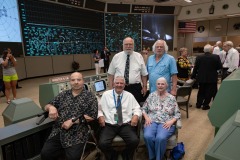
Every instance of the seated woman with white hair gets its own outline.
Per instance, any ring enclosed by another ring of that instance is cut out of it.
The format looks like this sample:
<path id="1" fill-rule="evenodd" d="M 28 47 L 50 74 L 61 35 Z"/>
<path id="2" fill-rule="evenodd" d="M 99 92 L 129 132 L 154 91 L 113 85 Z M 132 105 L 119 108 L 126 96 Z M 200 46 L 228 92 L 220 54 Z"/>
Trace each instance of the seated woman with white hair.
<path id="1" fill-rule="evenodd" d="M 179 110 L 178 105 L 174 96 L 167 92 L 168 85 L 166 79 L 162 77 L 159 77 L 156 82 L 157 90 L 149 95 L 149 96 L 143 105 L 142 109 L 143 115 L 145 119 L 144 130 L 144 140 L 148 150 L 149 159 L 152 160 L 160 160 L 164 158 L 165 150 L 166 152 L 167 141 L 175 132 L 176 127 L 174 125 L 179 118 L 180 120 L 181 114 Z"/>

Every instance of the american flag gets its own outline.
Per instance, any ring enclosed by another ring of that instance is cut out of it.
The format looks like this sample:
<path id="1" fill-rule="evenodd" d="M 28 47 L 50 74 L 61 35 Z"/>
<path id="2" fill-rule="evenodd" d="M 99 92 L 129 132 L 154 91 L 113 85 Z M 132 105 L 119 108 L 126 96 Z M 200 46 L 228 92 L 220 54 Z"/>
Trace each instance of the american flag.
<path id="1" fill-rule="evenodd" d="M 195 33 L 196 31 L 196 22 L 179 22 L 178 27 L 178 32 L 181 33 Z"/>

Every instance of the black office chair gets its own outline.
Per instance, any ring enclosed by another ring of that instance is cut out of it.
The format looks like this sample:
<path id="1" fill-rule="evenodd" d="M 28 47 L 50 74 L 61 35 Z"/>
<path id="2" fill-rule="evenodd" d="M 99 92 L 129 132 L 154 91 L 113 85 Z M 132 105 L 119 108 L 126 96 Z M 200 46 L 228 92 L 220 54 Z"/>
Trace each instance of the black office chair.
<path id="1" fill-rule="evenodd" d="M 189 102 L 192 90 L 192 87 L 190 86 L 182 86 L 178 88 L 177 91 L 176 98 L 179 108 L 185 111 L 186 111 L 187 115 L 187 119 L 189 116 L 188 110 L 189 108 Z M 185 105 L 186 107 L 186 109 L 184 109 L 180 106 L 182 106 Z"/>

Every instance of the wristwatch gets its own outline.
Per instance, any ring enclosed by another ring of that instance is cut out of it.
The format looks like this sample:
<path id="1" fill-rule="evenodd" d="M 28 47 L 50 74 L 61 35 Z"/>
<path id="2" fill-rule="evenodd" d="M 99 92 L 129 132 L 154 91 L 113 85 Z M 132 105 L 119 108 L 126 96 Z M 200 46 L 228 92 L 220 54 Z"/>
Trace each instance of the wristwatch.
<path id="1" fill-rule="evenodd" d="M 75 120 L 76 122 L 78 118 L 77 117 L 74 117 L 72 118 L 71 119 L 74 124 Z"/>

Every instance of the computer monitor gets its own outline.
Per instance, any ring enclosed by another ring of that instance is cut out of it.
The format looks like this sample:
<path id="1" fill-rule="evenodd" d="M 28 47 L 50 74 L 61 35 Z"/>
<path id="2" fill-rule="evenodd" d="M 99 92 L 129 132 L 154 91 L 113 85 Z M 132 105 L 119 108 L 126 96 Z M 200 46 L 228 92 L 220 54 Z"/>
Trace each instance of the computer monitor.
<path id="1" fill-rule="evenodd" d="M 98 80 L 100 81 L 95 81 L 94 84 L 95 92 L 101 92 L 106 90 L 106 82 L 103 80 Z"/>

